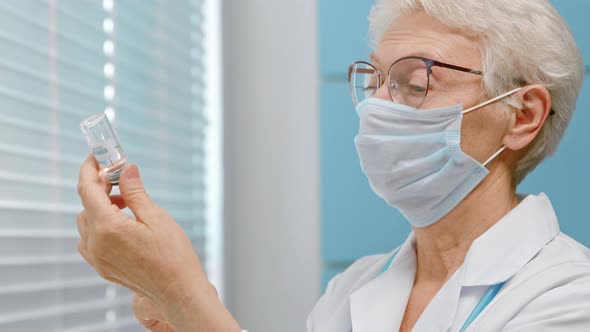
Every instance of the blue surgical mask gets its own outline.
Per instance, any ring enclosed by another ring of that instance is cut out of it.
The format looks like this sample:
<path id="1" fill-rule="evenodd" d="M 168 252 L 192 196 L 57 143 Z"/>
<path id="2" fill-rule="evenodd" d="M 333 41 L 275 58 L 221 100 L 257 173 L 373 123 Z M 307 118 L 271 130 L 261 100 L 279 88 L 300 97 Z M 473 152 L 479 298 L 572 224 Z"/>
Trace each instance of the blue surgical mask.
<path id="1" fill-rule="evenodd" d="M 479 162 L 462 151 L 460 147 L 461 123 L 464 114 L 511 95 L 520 89 L 516 89 L 466 110 L 460 104 L 442 108 L 424 110 L 377 98 L 369 98 L 357 105 L 357 112 L 360 118 L 359 134 L 355 138 L 355 143 L 363 171 L 367 176 L 372 189 L 391 206 L 398 209 L 414 227 L 425 227 L 435 223 L 455 208 L 489 173 L 486 165 L 506 148 L 502 147 L 484 163 Z"/>

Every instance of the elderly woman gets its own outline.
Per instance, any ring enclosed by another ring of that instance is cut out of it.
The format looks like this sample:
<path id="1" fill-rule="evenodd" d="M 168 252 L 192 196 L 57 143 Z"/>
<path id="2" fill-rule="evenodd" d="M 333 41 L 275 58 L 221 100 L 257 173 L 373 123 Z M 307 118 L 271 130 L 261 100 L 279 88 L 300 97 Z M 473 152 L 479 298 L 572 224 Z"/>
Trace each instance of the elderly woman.
<path id="1" fill-rule="evenodd" d="M 583 74 L 582 60 L 566 24 L 547 0 L 382 0 L 375 5 L 369 19 L 376 46 L 369 62 L 355 62 L 349 69 L 350 91 L 360 119 L 360 130 L 355 142 L 362 167 L 373 190 L 391 206 L 400 210 L 414 228 L 405 242 L 391 253 L 362 258 L 332 280 L 308 318 L 308 331 L 500 331 L 590 331 L 590 251 L 561 232 L 551 204 L 545 195 L 517 195 L 516 186 L 547 156 L 555 151 L 572 115 Z M 187 238 L 171 217 L 148 198 L 135 165 L 125 168 L 120 180 L 121 197 L 108 196 L 110 188 L 99 174 L 95 161 L 90 156 L 81 168 L 79 191 L 85 208 L 78 220 L 81 254 L 104 277 L 138 292 L 134 310 L 145 326 L 154 331 L 240 331 L 240 327 L 221 303 L 201 268 Z M 125 204 L 136 214 L 134 220 L 119 211 Z"/>

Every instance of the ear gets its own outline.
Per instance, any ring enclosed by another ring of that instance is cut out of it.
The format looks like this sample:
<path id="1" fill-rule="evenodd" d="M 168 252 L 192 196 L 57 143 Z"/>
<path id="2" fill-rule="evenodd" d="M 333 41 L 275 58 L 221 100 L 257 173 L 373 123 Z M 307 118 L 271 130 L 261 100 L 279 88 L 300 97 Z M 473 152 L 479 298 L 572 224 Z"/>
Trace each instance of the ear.
<path id="1" fill-rule="evenodd" d="M 509 150 L 517 151 L 526 148 L 536 138 L 544 124 L 551 111 L 551 97 L 548 90 L 544 86 L 538 85 L 532 85 L 522 88 L 515 96 L 518 102 L 522 105 L 520 109 L 516 109 L 514 116 L 514 121 L 504 137 L 503 143 Z"/>

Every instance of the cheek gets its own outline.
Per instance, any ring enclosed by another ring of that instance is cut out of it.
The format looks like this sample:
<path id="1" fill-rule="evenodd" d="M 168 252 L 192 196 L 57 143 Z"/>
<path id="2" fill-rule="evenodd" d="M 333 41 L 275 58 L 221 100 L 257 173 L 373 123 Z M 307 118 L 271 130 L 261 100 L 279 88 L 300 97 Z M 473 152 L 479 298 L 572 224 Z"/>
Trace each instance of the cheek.
<path id="1" fill-rule="evenodd" d="M 478 161 L 483 163 L 501 147 L 502 127 L 500 118 L 491 116 L 493 111 L 484 108 L 468 114 L 464 116 L 461 131 L 461 147 L 464 152 Z M 489 113 L 485 111 L 490 111 Z"/>

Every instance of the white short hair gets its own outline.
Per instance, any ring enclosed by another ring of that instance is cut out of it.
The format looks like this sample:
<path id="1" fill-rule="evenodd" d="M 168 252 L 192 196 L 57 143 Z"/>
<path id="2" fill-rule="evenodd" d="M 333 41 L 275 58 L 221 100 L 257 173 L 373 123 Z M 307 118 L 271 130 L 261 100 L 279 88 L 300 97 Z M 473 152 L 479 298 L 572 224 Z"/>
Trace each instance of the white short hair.
<path id="1" fill-rule="evenodd" d="M 584 67 L 580 53 L 566 23 L 552 5 L 546 0 L 377 0 L 369 15 L 371 39 L 374 47 L 381 38 L 396 17 L 418 11 L 423 11 L 453 29 L 458 29 L 467 36 L 476 37 L 480 42 L 483 75 L 482 84 L 489 97 L 497 96 L 523 84 L 541 84 L 547 87 L 550 93 L 555 114 L 549 117 L 535 141 L 530 145 L 526 153 L 516 166 L 514 177 L 519 184 L 544 158 L 554 153 L 557 148 L 574 111 L 577 98 L 584 75 Z M 510 106 L 519 107 L 510 97 L 506 101 Z"/>

